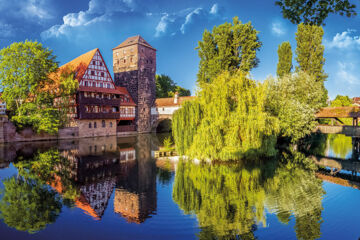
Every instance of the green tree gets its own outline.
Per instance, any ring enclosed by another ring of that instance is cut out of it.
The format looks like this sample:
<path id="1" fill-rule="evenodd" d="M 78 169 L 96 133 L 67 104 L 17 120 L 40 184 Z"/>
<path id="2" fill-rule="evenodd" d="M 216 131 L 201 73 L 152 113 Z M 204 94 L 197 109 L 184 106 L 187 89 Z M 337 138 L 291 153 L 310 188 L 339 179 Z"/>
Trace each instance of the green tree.
<path id="1" fill-rule="evenodd" d="M 351 3 L 351 1 L 347 0 L 290 0 L 279 0 L 274 3 L 280 7 L 282 11 L 283 17 L 290 20 L 294 24 L 298 24 L 302 23 L 314 25 L 325 25 L 324 21 L 330 13 L 339 14 L 342 16 L 346 15 L 347 17 L 356 16 L 357 14 L 355 10 L 357 5 Z"/>
<path id="2" fill-rule="evenodd" d="M 1 193 L 2 197 L 0 201 L 0 218 L 10 227 L 12 227 L 20 231 L 26 231 L 30 233 L 34 233 L 43 229 L 49 224 L 53 223 L 60 214 L 62 205 L 59 197 L 56 192 L 46 185 L 41 183 L 37 180 L 14 176 L 10 178 L 3 180 L 4 188 Z"/>
<path id="3" fill-rule="evenodd" d="M 331 107 L 335 107 L 350 106 L 352 105 L 352 100 L 347 96 L 337 95 L 335 99 L 332 101 L 331 102 Z"/>
<path id="4" fill-rule="evenodd" d="M 160 75 L 156 75 L 156 97 L 159 98 L 173 97 L 176 91 L 177 93 L 178 91 L 179 96 L 190 96 L 191 94 L 190 90 L 181 87 L 176 85 L 176 84 L 169 76 L 162 74 Z"/>
<path id="5" fill-rule="evenodd" d="M 323 88 L 322 99 L 324 106 L 327 100 L 327 90 L 325 89 L 324 82 L 328 76 L 324 72 L 323 67 L 325 63 L 324 52 L 324 45 L 322 45 L 322 40 L 324 32 L 322 27 L 314 25 L 309 25 L 301 23 L 298 26 L 296 34 L 297 47 L 296 50 L 296 61 L 300 64 L 296 68 L 297 71 L 302 71 L 314 76 L 316 80 L 322 83 L 322 90 Z"/>
<path id="6" fill-rule="evenodd" d="M 235 72 L 239 69 L 245 72 L 249 72 L 250 70 L 258 65 L 259 61 L 256 56 L 256 51 L 258 51 L 262 44 L 258 38 L 258 33 L 251 24 L 251 22 L 244 24 L 236 17 L 233 18 L 233 23 L 225 23 L 219 26 L 215 26 L 211 32 L 207 30 L 203 33 L 202 41 L 199 41 L 197 49 L 199 50 L 198 54 L 200 58 L 199 69 L 197 76 L 197 80 L 199 84 L 211 82 L 215 77 L 224 71 Z"/>
<path id="7" fill-rule="evenodd" d="M 181 154 L 185 154 L 193 158 L 217 160 L 233 160 L 252 156 L 265 155 L 269 156 L 275 154 L 276 137 L 278 132 L 278 123 L 277 119 L 269 115 L 265 110 L 266 90 L 266 86 L 249 79 L 246 77 L 245 73 L 240 71 L 232 75 L 228 72 L 223 73 L 214 79 L 212 83 L 208 84 L 203 84 L 203 88 L 199 93 L 197 100 L 190 102 L 177 111 L 173 117 L 173 132 L 177 150 Z"/>
<path id="8" fill-rule="evenodd" d="M 312 132 L 312 131 L 317 124 L 315 117 L 315 113 L 319 110 L 322 105 L 322 83 L 314 79 L 314 77 L 303 72 L 298 72 L 298 73 L 287 75 L 281 78 L 273 79 L 271 78 L 266 81 L 268 88 L 266 107 L 267 112 L 279 119 L 280 123 L 280 134 L 281 136 L 290 138 L 292 142 L 296 142 Z"/>
<path id="9" fill-rule="evenodd" d="M 59 124 L 59 117 L 57 109 L 53 105 L 53 101 L 54 97 L 52 91 L 46 90 L 46 86 L 53 84 L 53 80 L 49 78 L 49 74 L 57 70 L 58 65 L 55 61 L 55 57 L 49 49 L 43 47 L 40 43 L 28 41 L 23 42 L 14 43 L 7 47 L 0 50 L 0 79 L 2 79 L 0 86 L 3 92 L 2 98 L 7 104 L 8 109 L 11 111 L 11 120 L 19 127 L 31 126 L 38 132 L 57 133 Z"/>
<path id="10" fill-rule="evenodd" d="M 280 77 L 281 77 L 287 74 L 290 74 L 293 66 L 292 63 L 292 51 L 291 46 L 289 42 L 283 42 L 278 48 L 278 57 L 277 72 L 277 76 Z"/>

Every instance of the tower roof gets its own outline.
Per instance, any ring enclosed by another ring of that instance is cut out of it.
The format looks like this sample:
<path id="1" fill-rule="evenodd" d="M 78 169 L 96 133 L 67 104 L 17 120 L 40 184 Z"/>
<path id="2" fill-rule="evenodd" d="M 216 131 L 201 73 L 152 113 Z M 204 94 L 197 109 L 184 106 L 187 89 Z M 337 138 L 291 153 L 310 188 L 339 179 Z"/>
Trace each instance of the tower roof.
<path id="1" fill-rule="evenodd" d="M 131 37 L 128 38 L 123 42 L 119 45 L 117 47 L 113 48 L 113 50 L 116 49 L 125 47 L 137 44 L 145 46 L 155 50 L 157 50 L 154 48 L 148 43 L 139 35 Z"/>

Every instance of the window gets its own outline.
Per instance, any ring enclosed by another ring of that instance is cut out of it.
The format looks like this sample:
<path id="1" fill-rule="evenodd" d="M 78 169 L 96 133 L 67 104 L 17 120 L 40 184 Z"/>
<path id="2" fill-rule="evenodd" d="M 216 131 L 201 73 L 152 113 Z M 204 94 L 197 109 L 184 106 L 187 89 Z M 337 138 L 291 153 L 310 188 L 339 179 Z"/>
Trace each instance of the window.
<path id="1" fill-rule="evenodd" d="M 124 59 L 123 62 L 126 63 L 126 59 Z"/>
<path id="2" fill-rule="evenodd" d="M 104 77 L 104 72 L 101 72 L 101 77 Z"/>
<path id="3" fill-rule="evenodd" d="M 110 84 L 108 82 L 107 87 L 108 88 L 110 88 Z"/>
<path id="4" fill-rule="evenodd" d="M 102 120 L 102 126 L 104 129 L 106 125 L 105 120 Z"/>
<path id="5" fill-rule="evenodd" d="M 102 62 L 100 62 L 100 66 L 102 66 Z"/>
<path id="6" fill-rule="evenodd" d="M 94 76 L 95 75 L 95 71 L 91 71 L 91 75 Z"/>
<path id="7" fill-rule="evenodd" d="M 110 122 L 109 126 L 110 124 L 110 128 L 112 128 L 112 122 Z M 112 144 L 110 147 L 111 150 L 112 146 Z"/>
<path id="8" fill-rule="evenodd" d="M 85 81 L 85 86 L 88 86 L 88 81 Z"/>
<path id="9" fill-rule="evenodd" d="M 102 88 L 103 87 L 103 83 L 100 83 L 100 87 Z"/>
<path id="10" fill-rule="evenodd" d="M 98 123 L 94 122 L 94 128 L 97 128 L 97 124 Z"/>
<path id="11" fill-rule="evenodd" d="M 89 128 L 92 128 L 92 125 L 90 121 L 89 124 Z"/>

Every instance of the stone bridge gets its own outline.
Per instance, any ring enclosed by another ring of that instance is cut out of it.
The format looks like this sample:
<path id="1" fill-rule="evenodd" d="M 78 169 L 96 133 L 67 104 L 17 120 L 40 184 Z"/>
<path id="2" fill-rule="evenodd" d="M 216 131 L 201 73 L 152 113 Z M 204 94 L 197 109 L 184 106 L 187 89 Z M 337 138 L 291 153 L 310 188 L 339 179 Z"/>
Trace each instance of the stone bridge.
<path id="1" fill-rule="evenodd" d="M 194 96 L 180 97 L 176 95 L 172 98 L 160 98 L 156 99 L 155 106 L 151 108 L 151 114 L 152 118 L 151 122 L 152 128 L 152 132 L 166 132 L 171 131 L 171 123 L 172 117 L 175 111 L 179 109 L 184 102 L 187 101 L 191 100 L 195 98 Z"/>

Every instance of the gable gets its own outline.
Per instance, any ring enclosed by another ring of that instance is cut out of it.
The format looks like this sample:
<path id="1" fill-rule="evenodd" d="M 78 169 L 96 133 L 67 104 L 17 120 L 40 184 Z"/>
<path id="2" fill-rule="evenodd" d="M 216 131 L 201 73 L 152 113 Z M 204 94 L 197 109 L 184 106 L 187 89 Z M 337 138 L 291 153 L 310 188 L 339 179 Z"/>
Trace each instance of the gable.
<path id="1" fill-rule="evenodd" d="M 89 87 L 95 87 L 106 88 L 115 89 L 115 86 L 111 76 L 105 63 L 105 62 L 102 57 L 99 50 L 97 50 L 89 62 L 89 63 L 79 83 L 80 86 Z"/>

